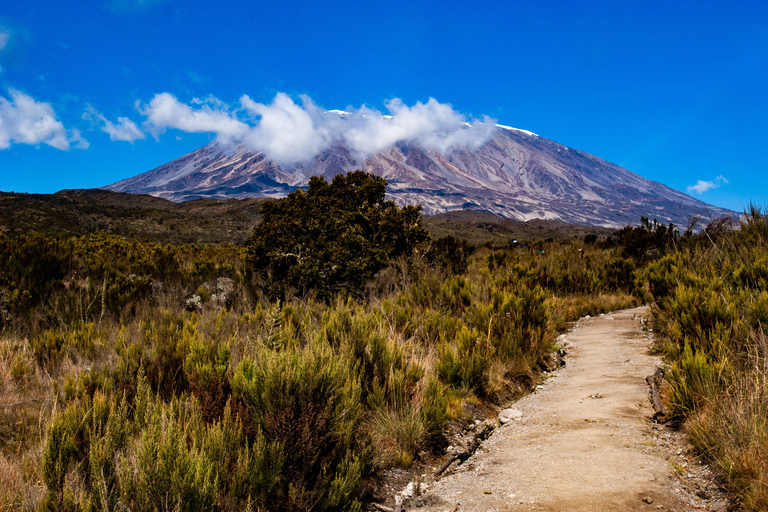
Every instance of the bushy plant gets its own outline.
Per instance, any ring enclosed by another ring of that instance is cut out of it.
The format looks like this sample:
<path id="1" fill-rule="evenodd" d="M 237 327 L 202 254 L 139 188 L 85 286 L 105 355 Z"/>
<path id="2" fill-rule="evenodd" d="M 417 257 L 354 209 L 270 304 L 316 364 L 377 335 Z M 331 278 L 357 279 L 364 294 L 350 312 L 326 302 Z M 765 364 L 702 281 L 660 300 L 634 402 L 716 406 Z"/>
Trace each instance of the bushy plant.
<path id="1" fill-rule="evenodd" d="M 277 508 L 288 510 L 305 510 L 327 500 L 342 500 L 329 508 L 355 506 L 354 492 L 365 473 L 364 455 L 355 453 L 356 438 L 361 420 L 360 383 L 354 374 L 349 372 L 350 362 L 321 344 L 313 344 L 303 348 L 262 352 L 256 359 L 246 358 L 241 361 L 234 375 L 232 383 L 234 393 L 245 404 L 255 425 L 260 428 L 268 442 L 278 443 L 284 450 L 283 478 L 279 484 L 280 490 L 275 503 Z"/>
<path id="2" fill-rule="evenodd" d="M 768 505 L 766 462 L 768 455 L 765 440 L 768 427 L 765 422 L 765 377 L 768 366 L 768 354 L 763 321 L 768 316 L 768 300 L 765 292 L 766 272 L 765 253 L 768 248 L 768 240 L 765 236 L 765 217 L 762 210 L 754 207 L 746 214 L 740 231 L 727 231 L 724 223 L 716 223 L 714 229 L 705 228 L 700 235 L 686 234 L 678 251 L 659 259 L 644 271 L 645 290 L 655 301 L 653 325 L 660 337 L 659 344 L 665 348 L 670 364 L 670 399 L 673 411 L 679 420 L 687 423 L 694 443 L 721 470 L 726 482 L 749 510 L 764 510 Z"/>
<path id="3" fill-rule="evenodd" d="M 329 185 L 322 177 L 311 177 L 307 191 L 299 190 L 282 199 L 266 201 L 262 208 L 262 222 L 257 225 L 247 244 L 249 253 L 249 269 L 253 271 L 258 289 L 270 297 L 284 299 L 290 291 L 304 297 L 311 292 L 324 299 L 341 290 L 360 294 L 365 284 L 394 257 L 410 255 L 417 244 L 428 239 L 429 235 L 420 225 L 420 207 L 408 206 L 399 209 L 394 202 L 385 200 L 386 181 L 374 175 L 358 171 L 335 176 Z"/>

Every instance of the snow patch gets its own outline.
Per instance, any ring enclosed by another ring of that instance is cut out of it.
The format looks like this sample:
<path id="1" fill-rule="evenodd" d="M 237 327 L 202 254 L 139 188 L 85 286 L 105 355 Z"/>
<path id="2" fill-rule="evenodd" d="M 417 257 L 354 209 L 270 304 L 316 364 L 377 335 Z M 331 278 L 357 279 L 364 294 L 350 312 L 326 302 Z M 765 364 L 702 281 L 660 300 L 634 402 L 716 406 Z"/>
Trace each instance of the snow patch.
<path id="1" fill-rule="evenodd" d="M 498 127 L 501 128 L 512 131 L 523 133 L 530 136 L 539 137 L 539 135 L 530 131 L 499 124 L 497 124 Z"/>

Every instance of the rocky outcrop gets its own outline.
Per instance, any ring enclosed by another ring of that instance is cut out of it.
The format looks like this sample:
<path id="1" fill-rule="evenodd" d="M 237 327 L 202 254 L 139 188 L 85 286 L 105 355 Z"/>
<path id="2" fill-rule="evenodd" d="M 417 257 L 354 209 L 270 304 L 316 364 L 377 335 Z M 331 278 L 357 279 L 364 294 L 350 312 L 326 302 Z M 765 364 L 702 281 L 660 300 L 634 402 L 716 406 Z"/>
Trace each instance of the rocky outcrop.
<path id="1" fill-rule="evenodd" d="M 201 311 L 206 307 L 219 309 L 231 307 L 235 299 L 235 284 L 233 280 L 229 278 L 217 278 L 217 279 L 206 282 L 199 286 L 195 293 L 190 294 L 185 297 L 185 308 L 189 311 Z"/>

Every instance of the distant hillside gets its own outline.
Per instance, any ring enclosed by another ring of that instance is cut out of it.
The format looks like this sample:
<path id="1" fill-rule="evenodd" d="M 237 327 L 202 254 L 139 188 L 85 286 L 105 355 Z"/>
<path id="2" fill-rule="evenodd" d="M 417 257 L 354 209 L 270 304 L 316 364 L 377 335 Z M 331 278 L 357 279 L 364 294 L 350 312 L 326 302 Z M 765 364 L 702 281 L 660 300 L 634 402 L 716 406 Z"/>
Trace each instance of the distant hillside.
<path id="1" fill-rule="evenodd" d="M 490 213 L 467 210 L 461 210 L 425 217 L 424 224 L 434 237 L 452 236 L 464 239 L 473 244 L 491 243 L 495 245 L 503 245 L 512 239 L 517 239 L 521 244 L 530 241 L 550 239 L 557 240 L 567 240 L 582 239 L 588 235 L 594 235 L 601 240 L 616 230 L 607 228 L 568 224 L 560 221 L 538 219 L 530 220 L 526 222 L 499 217 Z"/>
<path id="2" fill-rule="evenodd" d="M 79 235 L 102 231 L 166 243 L 242 243 L 250 234 L 253 227 L 260 219 L 259 213 L 263 199 L 253 199 L 216 201 L 205 199 L 183 203 L 177 203 L 150 196 L 95 190 L 64 190 L 52 195 L 34 194 L 0 193 L 0 232 L 7 233 L 33 231 L 62 234 L 69 233 Z"/>
<path id="3" fill-rule="evenodd" d="M 262 198 L 216 200 L 202 199 L 180 203 L 176 203 L 156 197 L 92 189 L 88 190 L 64 190 L 52 195 L 34 194 L 0 193 L 0 232 L 5 234 L 33 231 L 49 233 L 82 235 L 102 231 L 166 243 L 227 243 L 242 244 L 260 220 Z M 571 225 L 557 221 L 535 220 L 525 222 L 501 218 L 489 213 L 469 211 L 455 211 L 422 219 L 425 226 L 435 237 L 450 235 L 465 239 L 474 244 L 490 243 L 502 246 L 510 239 L 525 241 L 548 239 L 580 239 L 589 234 L 605 237 L 611 229 Z"/>

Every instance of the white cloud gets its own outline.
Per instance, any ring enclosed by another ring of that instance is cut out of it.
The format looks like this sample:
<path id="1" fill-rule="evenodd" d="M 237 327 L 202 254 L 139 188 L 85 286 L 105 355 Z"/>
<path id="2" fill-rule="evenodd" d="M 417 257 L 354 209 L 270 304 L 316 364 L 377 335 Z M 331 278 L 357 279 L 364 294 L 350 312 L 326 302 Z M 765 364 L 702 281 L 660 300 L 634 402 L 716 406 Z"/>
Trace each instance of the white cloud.
<path id="1" fill-rule="evenodd" d="M 117 117 L 117 124 L 110 121 L 102 114 L 88 104 L 86 110 L 83 114 L 83 119 L 88 120 L 95 124 L 100 126 L 101 130 L 110 135 L 111 141 L 126 141 L 132 144 L 134 141 L 145 138 L 145 134 L 139 128 L 134 121 L 126 117 Z"/>
<path id="2" fill-rule="evenodd" d="M 0 51 L 4 50 L 7 45 L 8 42 L 10 37 L 10 33 L 0 30 Z"/>
<path id="3" fill-rule="evenodd" d="M 87 140 L 82 137 L 80 130 L 73 128 L 71 131 L 70 142 L 74 144 L 75 148 L 84 150 L 89 148 L 90 144 Z"/>
<path id="4" fill-rule="evenodd" d="M 44 143 L 60 150 L 68 150 L 71 142 L 78 148 L 87 148 L 88 144 L 76 129 L 69 134 L 63 124 L 58 120 L 50 103 L 38 102 L 31 97 L 14 89 L 9 89 L 11 101 L 0 95 L 0 149 L 7 149 L 14 143 L 35 145 Z"/>
<path id="5" fill-rule="evenodd" d="M 253 150 L 262 152 L 270 159 L 288 165 L 310 160 L 337 141 L 345 143 L 362 157 L 384 151 L 400 141 L 412 142 L 445 153 L 456 147 L 476 148 L 489 140 L 496 126 L 495 121 L 486 117 L 481 121 L 469 122 L 448 104 L 443 104 L 432 98 L 426 103 L 419 102 L 410 108 L 397 98 L 386 104 L 389 116 L 364 106 L 345 113 L 329 112 L 319 108 L 308 96 L 302 96 L 300 106 L 284 93 L 278 93 L 270 105 L 258 103 L 246 95 L 240 98 L 241 110 L 234 110 L 214 97 L 193 100 L 191 106 L 181 102 L 169 93 L 156 94 L 148 105 L 138 107 L 140 112 L 147 117 L 145 126 L 156 137 L 166 129 L 173 128 L 188 132 L 212 132 L 225 142 L 242 143 Z"/>
<path id="6" fill-rule="evenodd" d="M 139 112 L 147 118 L 144 125 L 156 138 L 167 129 L 172 128 L 191 133 L 215 133 L 225 141 L 240 141 L 248 131 L 249 126 L 235 118 L 222 103 L 214 98 L 206 100 L 194 99 L 192 102 L 200 106 L 195 109 L 181 102 L 169 93 L 161 93 L 155 95 L 147 105 L 137 105 Z"/>
<path id="7" fill-rule="evenodd" d="M 442 104 L 432 98 L 425 104 L 418 102 L 411 108 L 398 99 L 390 100 L 386 105 L 390 115 L 384 117 L 380 112 L 363 107 L 356 111 L 348 118 L 350 126 L 345 127 L 343 137 L 352 148 L 364 154 L 373 154 L 389 148 L 397 142 L 406 141 L 414 142 L 428 149 L 434 149 L 444 153 L 455 147 L 465 147 L 476 148 L 488 141 L 495 127 L 495 121 L 486 117 L 483 122 L 466 123 L 464 116 L 457 112 L 448 104 Z"/>
<path id="8" fill-rule="evenodd" d="M 690 193 L 696 192 L 694 193 L 702 194 L 710 190 L 718 188 L 721 184 L 727 184 L 730 182 L 726 178 L 719 174 L 713 181 L 697 180 L 696 185 L 691 185 L 687 187 L 687 191 Z"/>
<path id="9" fill-rule="evenodd" d="M 256 125 L 250 128 L 242 141 L 248 148 L 264 152 L 267 158 L 286 164 L 293 164 L 313 158 L 333 142 L 330 131 L 320 123 L 316 123 L 318 110 L 308 97 L 303 97 L 303 108 L 295 104 L 289 96 L 283 93 L 277 93 L 271 105 L 264 105 L 253 101 L 245 94 L 239 102 L 250 113 L 260 117 Z"/>

